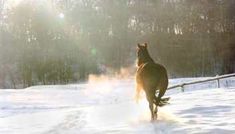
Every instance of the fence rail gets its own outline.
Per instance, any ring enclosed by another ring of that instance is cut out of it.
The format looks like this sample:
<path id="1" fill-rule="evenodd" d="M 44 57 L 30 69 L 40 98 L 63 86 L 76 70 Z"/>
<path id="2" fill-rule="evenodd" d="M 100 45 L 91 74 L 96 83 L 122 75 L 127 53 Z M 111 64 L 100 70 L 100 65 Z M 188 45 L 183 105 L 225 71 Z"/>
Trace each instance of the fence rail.
<path id="1" fill-rule="evenodd" d="M 235 77 L 235 73 L 231 74 L 225 74 L 227 75 L 216 76 L 212 78 L 207 78 L 209 79 L 195 81 L 182 83 L 180 84 L 178 84 L 168 87 L 168 90 L 176 88 L 181 87 L 181 90 L 184 91 L 184 86 L 189 85 L 195 84 L 202 83 L 210 81 L 217 81 L 217 85 L 219 89 L 220 87 L 220 79 L 228 78 L 231 77 Z"/>

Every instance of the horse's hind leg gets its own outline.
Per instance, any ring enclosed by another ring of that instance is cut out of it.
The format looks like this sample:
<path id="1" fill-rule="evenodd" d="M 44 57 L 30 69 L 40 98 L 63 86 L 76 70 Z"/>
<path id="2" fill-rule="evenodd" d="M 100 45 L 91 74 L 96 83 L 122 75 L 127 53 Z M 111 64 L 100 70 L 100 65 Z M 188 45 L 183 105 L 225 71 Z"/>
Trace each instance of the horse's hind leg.
<path id="1" fill-rule="evenodd" d="M 153 102 L 155 106 L 154 111 L 154 118 L 157 119 L 158 107 L 158 103 L 156 102 L 157 98 L 155 94 L 156 92 L 155 90 L 154 94 L 153 99 L 154 97 Z"/>
<path id="2" fill-rule="evenodd" d="M 157 105 L 155 105 L 154 100 L 154 98 L 149 102 L 149 106 L 151 113 L 151 119 L 153 120 L 157 119 L 158 107 Z M 154 104 L 155 106 L 154 108 Z"/>
<path id="3" fill-rule="evenodd" d="M 154 97 L 152 93 L 146 92 L 146 96 L 149 103 L 149 107 L 151 114 L 151 120 L 154 120 Z"/>
<path id="4" fill-rule="evenodd" d="M 150 101 L 149 103 L 149 107 L 151 114 L 151 120 L 154 120 L 154 113 L 153 108 L 154 104 L 153 106 L 153 101 Z"/>
<path id="5" fill-rule="evenodd" d="M 158 114 L 158 106 L 156 104 L 154 111 L 154 117 L 156 120 L 158 116 L 157 112 Z"/>

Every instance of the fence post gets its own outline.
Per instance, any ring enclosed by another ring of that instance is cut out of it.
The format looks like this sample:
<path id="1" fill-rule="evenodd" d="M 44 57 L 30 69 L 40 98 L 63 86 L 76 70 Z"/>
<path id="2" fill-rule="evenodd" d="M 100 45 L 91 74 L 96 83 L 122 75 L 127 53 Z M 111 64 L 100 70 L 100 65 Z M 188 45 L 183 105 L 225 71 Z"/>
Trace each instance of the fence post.
<path id="1" fill-rule="evenodd" d="M 220 88 L 220 81 L 218 77 L 220 76 L 218 75 L 216 75 L 217 81 L 217 87 Z"/>
<path id="2" fill-rule="evenodd" d="M 185 86 L 184 82 L 181 86 L 181 91 L 184 92 L 184 84 Z"/>
<path id="3" fill-rule="evenodd" d="M 220 87 L 220 81 L 221 80 L 217 79 L 217 85 L 219 89 Z"/>

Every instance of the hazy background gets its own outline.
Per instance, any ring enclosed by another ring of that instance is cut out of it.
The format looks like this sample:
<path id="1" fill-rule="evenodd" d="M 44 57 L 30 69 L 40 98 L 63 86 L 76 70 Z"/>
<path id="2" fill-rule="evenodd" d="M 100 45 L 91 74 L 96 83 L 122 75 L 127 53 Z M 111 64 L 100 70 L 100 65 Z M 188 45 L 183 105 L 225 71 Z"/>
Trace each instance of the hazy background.
<path id="1" fill-rule="evenodd" d="M 231 73 L 235 72 L 235 0 L 0 0 L 0 88 L 19 88 L 42 84 L 58 84 L 75 83 L 87 80 L 90 74 L 110 74 L 115 75 L 115 73 L 128 74 L 132 75 L 135 71 L 136 49 L 136 44 L 145 42 L 149 43 L 149 50 L 152 57 L 158 62 L 166 66 L 171 78 L 184 77 L 213 76 L 219 74 Z"/>

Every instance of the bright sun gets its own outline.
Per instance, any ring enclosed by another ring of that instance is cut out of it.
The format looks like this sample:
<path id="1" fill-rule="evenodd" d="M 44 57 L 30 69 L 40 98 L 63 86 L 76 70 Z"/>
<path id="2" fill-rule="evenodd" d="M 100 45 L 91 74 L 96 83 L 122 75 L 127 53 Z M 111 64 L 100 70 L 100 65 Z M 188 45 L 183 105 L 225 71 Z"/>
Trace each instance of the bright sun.
<path id="1" fill-rule="evenodd" d="M 21 2 L 23 1 L 21 0 L 8 0 L 7 3 L 8 5 L 13 7 L 16 6 Z"/>
<path id="2" fill-rule="evenodd" d="M 64 17 L 65 17 L 63 13 L 60 13 L 59 16 L 62 20 Z"/>

